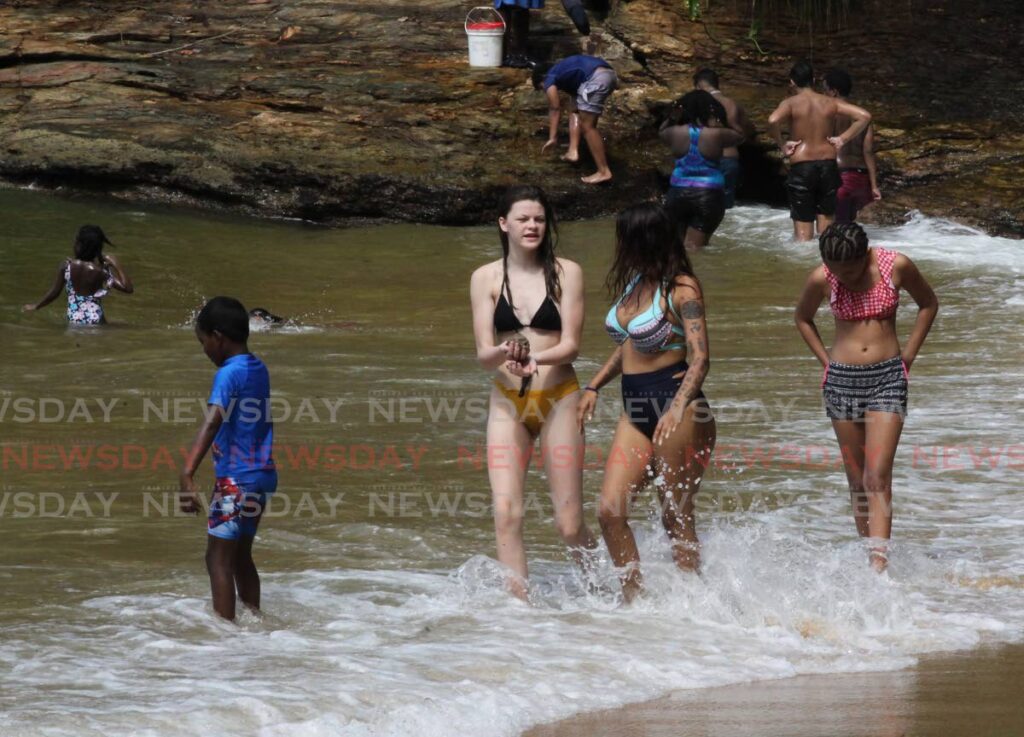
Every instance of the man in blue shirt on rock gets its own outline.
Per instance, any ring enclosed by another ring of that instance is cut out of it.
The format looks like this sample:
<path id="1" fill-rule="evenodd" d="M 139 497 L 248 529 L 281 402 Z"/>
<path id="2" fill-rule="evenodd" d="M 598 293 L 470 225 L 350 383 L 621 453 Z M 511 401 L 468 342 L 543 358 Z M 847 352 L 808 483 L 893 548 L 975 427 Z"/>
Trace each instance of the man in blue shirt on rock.
<path id="1" fill-rule="evenodd" d="M 598 57 L 586 55 L 574 55 L 561 60 L 545 72 L 535 69 L 533 76 L 534 87 L 545 91 L 549 104 L 549 138 L 542 148 L 543 153 L 556 144 L 561 112 L 560 91 L 568 94 L 572 100 L 569 122 L 569 149 L 561 158 L 566 161 L 575 162 L 579 160 L 579 146 L 581 137 L 585 139 L 598 170 L 593 174 L 582 178 L 583 183 L 598 184 L 612 180 L 612 173 L 609 167 L 603 139 L 597 129 L 598 120 L 603 112 L 606 100 L 617 85 L 616 73 L 606 61 Z"/>

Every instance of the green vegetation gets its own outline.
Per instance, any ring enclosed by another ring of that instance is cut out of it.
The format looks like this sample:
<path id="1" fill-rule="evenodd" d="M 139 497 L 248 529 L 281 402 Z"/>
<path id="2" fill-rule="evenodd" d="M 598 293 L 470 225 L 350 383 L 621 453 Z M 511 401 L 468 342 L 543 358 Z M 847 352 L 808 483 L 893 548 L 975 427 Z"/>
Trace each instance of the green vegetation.
<path id="1" fill-rule="evenodd" d="M 704 23 L 706 28 L 705 11 L 716 5 L 728 5 L 749 16 L 750 25 L 747 37 L 761 55 L 765 53 L 759 43 L 761 29 L 784 14 L 796 18 L 811 31 L 816 28 L 826 30 L 840 27 L 854 5 L 859 0 L 738 0 L 683 0 L 690 19 Z"/>

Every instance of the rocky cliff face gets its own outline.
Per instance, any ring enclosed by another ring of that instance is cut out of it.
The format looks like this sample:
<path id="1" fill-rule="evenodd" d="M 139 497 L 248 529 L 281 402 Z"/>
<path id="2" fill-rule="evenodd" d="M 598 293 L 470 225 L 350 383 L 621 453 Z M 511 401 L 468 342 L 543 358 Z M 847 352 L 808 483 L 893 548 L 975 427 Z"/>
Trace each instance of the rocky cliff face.
<path id="1" fill-rule="evenodd" d="M 622 82 L 603 121 L 617 181 L 598 190 L 578 183 L 582 170 L 539 153 L 546 136 L 546 104 L 522 70 L 468 68 L 462 21 L 469 4 L 445 0 L 432 3 L 239 0 L 215 3 L 160 0 L 149 2 L 9 2 L 0 9 L 0 176 L 15 182 L 100 190 L 124 197 L 226 206 L 259 215 L 300 217 L 329 223 L 372 218 L 468 224 L 491 218 L 496 192 L 513 181 L 539 182 L 550 191 L 564 217 L 593 216 L 657 194 L 669 160 L 656 140 L 652 110 L 686 89 L 697 65 L 718 67 L 725 89 L 746 105 L 761 126 L 782 92 L 792 58 L 812 54 L 817 65 L 842 64 L 856 75 L 858 100 L 874 111 L 882 144 L 881 164 L 886 201 L 874 217 L 895 218 L 912 208 L 980 223 L 996 231 L 1024 235 L 1024 199 L 1016 181 L 1024 161 L 1023 84 L 1020 64 L 1022 13 L 1013 0 L 970 3 L 910 0 L 909 9 L 851 15 L 837 33 L 815 34 L 783 17 L 767 24 L 759 40 L 763 54 L 746 38 L 748 23 L 730 3 L 712 0 L 702 22 L 691 21 L 680 0 L 633 0 L 597 14 L 591 49 L 614 63 Z M 533 52 L 553 58 L 587 49 L 555 1 L 534 22 Z M 755 143 L 744 152 L 756 172 L 745 194 L 760 200 L 778 199 L 781 167 L 770 146 Z"/>

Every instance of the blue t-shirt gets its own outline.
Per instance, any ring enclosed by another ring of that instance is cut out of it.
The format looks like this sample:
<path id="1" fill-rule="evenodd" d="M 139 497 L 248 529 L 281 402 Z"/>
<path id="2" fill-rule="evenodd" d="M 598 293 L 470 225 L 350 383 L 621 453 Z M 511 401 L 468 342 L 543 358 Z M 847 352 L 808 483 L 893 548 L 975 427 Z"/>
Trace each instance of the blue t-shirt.
<path id="1" fill-rule="evenodd" d="M 609 64 L 601 58 L 587 55 L 574 55 L 561 60 L 550 69 L 543 83 L 545 91 L 552 85 L 556 85 L 560 91 L 573 95 L 577 93 L 580 86 L 599 68 L 611 68 Z"/>
<path id="2" fill-rule="evenodd" d="M 273 426 L 270 414 L 270 396 L 269 373 L 263 362 L 251 354 L 240 354 L 230 358 L 217 370 L 207 404 L 222 408 L 224 415 L 223 422 L 215 438 L 212 450 L 217 478 L 232 477 L 242 481 L 254 474 L 275 470 L 272 456 Z"/>

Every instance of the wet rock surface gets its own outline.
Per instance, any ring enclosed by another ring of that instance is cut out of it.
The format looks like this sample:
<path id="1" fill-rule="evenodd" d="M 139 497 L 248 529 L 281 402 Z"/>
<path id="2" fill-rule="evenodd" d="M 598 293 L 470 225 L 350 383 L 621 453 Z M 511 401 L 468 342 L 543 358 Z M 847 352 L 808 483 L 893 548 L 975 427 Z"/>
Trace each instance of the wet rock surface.
<path id="1" fill-rule="evenodd" d="M 563 217 L 589 217 L 659 193 L 670 161 L 656 138 L 652 111 L 689 87 L 694 69 L 707 64 L 720 70 L 724 89 L 746 105 L 760 128 L 784 91 L 785 74 L 794 57 L 807 55 L 812 37 L 806 25 L 780 18 L 761 31 L 758 48 L 746 38 L 750 22 L 724 3 L 711 3 L 702 21 L 693 21 L 679 0 L 632 0 L 595 13 L 590 49 L 555 2 L 534 17 L 533 54 L 551 59 L 588 50 L 606 57 L 619 72 L 620 85 L 600 126 L 608 139 L 615 182 L 596 188 L 578 182 L 590 161 L 575 167 L 539 153 L 546 136 L 546 103 L 522 69 L 469 69 L 462 21 L 470 4 L 440 0 L 431 3 L 233 0 L 217 3 L 154 0 L 150 2 L 9 2 L 0 8 L 0 175 L 9 181 L 101 191 L 128 198 L 222 206 L 258 215 L 296 217 L 331 223 L 372 218 L 467 224 L 491 219 L 496 193 L 513 182 L 536 181 L 550 191 Z M 1024 197 L 1016 182 L 1024 160 L 1024 77 L 1020 69 L 1022 13 L 1012 0 L 959 4 L 913 0 L 905 14 L 865 0 L 889 14 L 846 17 L 840 31 L 813 35 L 815 65 L 842 64 L 856 76 L 855 100 L 870 108 L 877 120 L 884 201 L 870 210 L 873 219 L 894 220 L 913 208 L 982 225 L 996 232 L 1024 235 Z M 783 170 L 771 144 L 757 140 L 745 148 L 748 199 L 779 202 Z"/>

